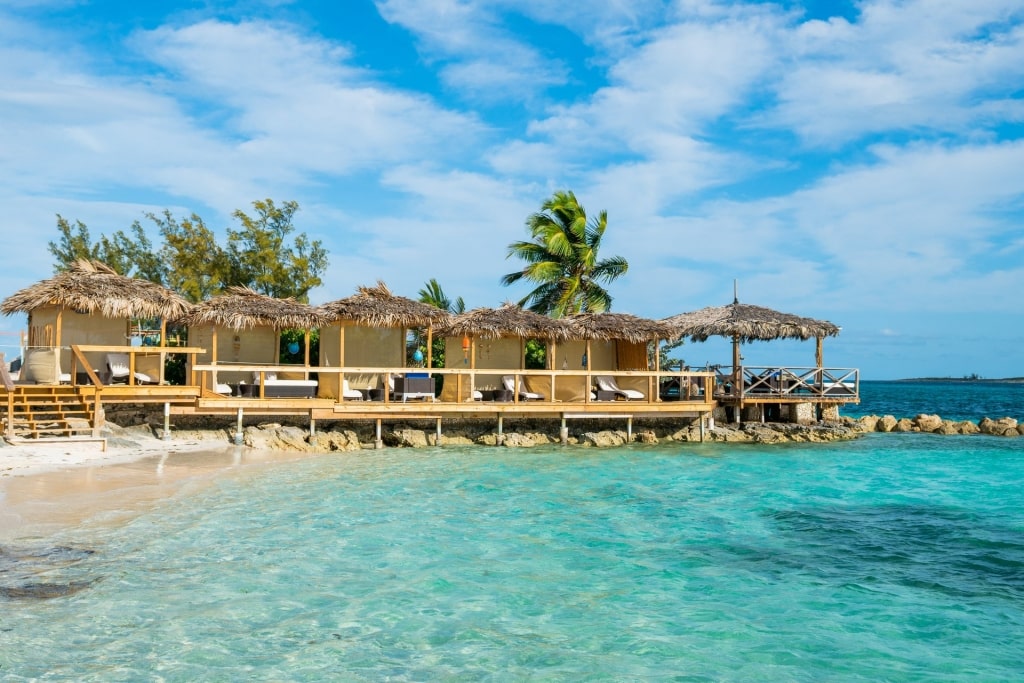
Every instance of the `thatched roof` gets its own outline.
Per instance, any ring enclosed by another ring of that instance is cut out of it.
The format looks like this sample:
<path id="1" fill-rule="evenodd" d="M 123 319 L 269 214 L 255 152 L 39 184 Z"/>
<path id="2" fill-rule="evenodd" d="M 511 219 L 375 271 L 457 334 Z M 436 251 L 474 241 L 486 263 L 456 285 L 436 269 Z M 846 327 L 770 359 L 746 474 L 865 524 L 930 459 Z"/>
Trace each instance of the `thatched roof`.
<path id="1" fill-rule="evenodd" d="M 651 320 L 624 313 L 603 312 L 578 314 L 563 319 L 569 325 L 571 338 L 599 340 L 620 340 L 636 343 L 646 342 L 671 336 L 670 328 L 661 321 Z"/>
<path id="2" fill-rule="evenodd" d="M 106 265 L 95 261 L 79 260 L 67 270 L 15 293 L 0 303 L 0 310 L 3 314 L 26 313 L 47 306 L 60 306 L 80 312 L 116 319 L 145 318 L 181 319 L 192 307 L 184 298 L 159 284 L 118 274 Z"/>
<path id="3" fill-rule="evenodd" d="M 491 339 L 504 337 L 531 338 L 561 341 L 571 337 L 569 327 L 566 323 L 524 309 L 514 304 L 506 303 L 497 309 L 489 308 L 477 308 L 452 317 L 448 322 L 440 327 L 439 334 L 450 337 L 473 336 L 478 338 Z"/>
<path id="4" fill-rule="evenodd" d="M 280 299 L 258 293 L 246 287 L 235 286 L 228 289 L 227 293 L 196 305 L 193 310 L 184 320 L 189 326 L 216 325 L 236 330 L 260 327 L 270 327 L 276 329 L 311 329 L 320 327 L 325 321 L 318 309 L 290 298 Z"/>
<path id="5" fill-rule="evenodd" d="M 447 312 L 434 306 L 393 294 L 383 282 L 378 281 L 376 287 L 359 287 L 355 295 L 322 305 L 320 308 L 328 322 L 343 321 L 352 321 L 368 327 L 410 328 L 435 326 L 450 317 Z"/>
<path id="6" fill-rule="evenodd" d="M 693 341 L 706 341 L 710 336 L 738 337 L 743 342 L 789 338 L 804 340 L 817 337 L 837 336 L 841 328 L 829 322 L 801 317 L 757 306 L 735 302 L 726 306 L 705 308 L 694 312 L 680 314 L 663 320 L 670 330 L 673 339 L 688 337 Z"/>

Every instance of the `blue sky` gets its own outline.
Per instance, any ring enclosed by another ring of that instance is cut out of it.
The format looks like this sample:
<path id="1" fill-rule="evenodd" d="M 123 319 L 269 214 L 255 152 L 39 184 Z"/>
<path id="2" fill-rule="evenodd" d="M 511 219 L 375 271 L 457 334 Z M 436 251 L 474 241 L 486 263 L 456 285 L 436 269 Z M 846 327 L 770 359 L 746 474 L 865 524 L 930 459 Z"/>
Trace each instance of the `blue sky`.
<path id="1" fill-rule="evenodd" d="M 827 366 L 861 368 L 864 379 L 979 373 L 986 377 L 1024 376 L 1024 8 L 1018 0 L 733 3 L 701 0 L 345 0 L 334 2 L 258 0 L 139 3 L 125 0 L 7 0 L 0 9 L 0 196 L 4 211 L 0 297 L 50 275 L 56 214 L 86 222 L 94 236 L 126 228 L 146 212 L 197 213 L 221 231 L 255 199 L 298 200 L 297 227 L 329 248 L 331 266 L 312 303 L 334 300 L 379 280 L 410 297 L 432 276 L 473 308 L 520 298 L 527 290 L 503 288 L 498 279 L 520 265 L 505 258 L 507 244 L 526 237 L 524 221 L 556 189 L 572 189 L 590 212 L 609 211 L 604 253 L 628 258 L 630 272 L 612 286 L 614 309 L 654 318 L 730 302 L 737 279 L 741 301 L 833 321 L 844 330 L 824 345 Z M 747 364 L 812 365 L 814 343 L 756 343 L 743 349 Z M 726 342 L 710 342 L 681 349 L 689 363 L 730 362 Z"/>

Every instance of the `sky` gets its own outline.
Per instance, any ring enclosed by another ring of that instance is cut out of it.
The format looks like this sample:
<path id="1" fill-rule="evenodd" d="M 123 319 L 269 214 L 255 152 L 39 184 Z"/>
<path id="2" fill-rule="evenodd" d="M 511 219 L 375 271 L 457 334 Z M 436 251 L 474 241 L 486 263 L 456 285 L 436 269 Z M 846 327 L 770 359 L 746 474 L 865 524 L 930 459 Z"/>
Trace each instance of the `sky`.
<path id="1" fill-rule="evenodd" d="M 823 346 L 827 367 L 860 369 L 862 380 L 977 374 L 988 378 L 1024 376 L 1024 9 L 1019 0 L 913 0 L 721 2 L 706 0 L 204 0 L 143 3 L 125 0 L 5 0 L 0 6 L 0 203 L 3 207 L 0 298 L 52 275 L 57 215 L 86 223 L 93 238 L 127 228 L 147 213 L 198 214 L 221 235 L 234 224 L 231 214 L 261 199 L 299 202 L 296 227 L 328 248 L 330 266 L 310 302 L 322 304 L 383 280 L 394 293 L 414 297 L 431 277 L 472 308 L 521 299 L 528 286 L 503 287 L 499 278 L 523 266 L 506 255 L 509 243 L 529 238 L 524 222 L 556 190 L 572 190 L 590 214 L 608 213 L 601 255 L 627 258 L 629 272 L 610 286 L 614 310 L 656 319 L 733 301 L 734 288 L 743 302 L 830 321 L 843 329 Z M 811 366 L 814 341 L 753 343 L 743 347 L 744 364 Z M 732 361 L 726 340 L 713 340 L 676 351 L 692 367 Z M 15 331 L 24 320 L 0 319 L 0 330 Z"/>

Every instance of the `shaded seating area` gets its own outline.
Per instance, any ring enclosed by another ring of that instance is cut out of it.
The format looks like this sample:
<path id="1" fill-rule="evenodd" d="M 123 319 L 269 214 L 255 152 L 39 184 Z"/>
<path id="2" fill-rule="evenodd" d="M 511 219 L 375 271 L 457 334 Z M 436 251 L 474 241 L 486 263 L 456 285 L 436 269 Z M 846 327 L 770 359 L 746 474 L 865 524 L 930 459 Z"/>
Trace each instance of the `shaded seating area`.
<path id="1" fill-rule="evenodd" d="M 637 390 L 620 388 L 613 376 L 599 375 L 594 378 L 598 390 L 597 397 L 600 401 L 602 397 L 602 391 L 605 395 L 611 394 L 613 400 L 618 398 L 622 398 L 626 400 L 645 400 L 645 394 Z"/>
<path id="2" fill-rule="evenodd" d="M 520 401 L 527 401 L 534 400 L 541 401 L 545 400 L 545 396 L 540 393 L 528 391 L 524 380 L 519 383 L 518 397 Z M 516 377 L 509 375 L 502 376 L 502 385 L 505 390 L 516 394 Z"/>
<path id="3" fill-rule="evenodd" d="M 405 402 L 409 399 L 425 399 L 431 401 L 435 401 L 435 379 L 424 373 L 410 373 L 393 378 L 394 386 L 393 392 L 395 400 Z"/>
<path id="4" fill-rule="evenodd" d="M 317 380 L 309 379 L 299 379 L 279 378 L 277 372 L 263 372 L 263 396 L 270 398 L 315 398 L 318 384 Z M 260 372 L 253 372 L 253 384 L 258 388 L 261 382 Z"/>
<path id="5" fill-rule="evenodd" d="M 128 353 L 108 353 L 106 356 L 106 364 L 109 375 L 109 381 L 112 383 L 129 383 L 129 375 L 133 376 L 135 383 L 144 384 L 159 384 L 159 375 L 153 376 L 147 373 L 137 370 L 131 374 L 131 367 L 130 358 Z"/>

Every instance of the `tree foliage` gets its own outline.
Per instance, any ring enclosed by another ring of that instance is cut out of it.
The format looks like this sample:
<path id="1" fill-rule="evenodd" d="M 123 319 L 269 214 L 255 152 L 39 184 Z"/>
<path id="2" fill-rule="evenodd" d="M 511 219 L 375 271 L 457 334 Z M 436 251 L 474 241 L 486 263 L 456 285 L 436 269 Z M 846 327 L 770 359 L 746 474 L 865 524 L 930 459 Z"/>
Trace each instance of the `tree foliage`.
<path id="1" fill-rule="evenodd" d="M 607 225 L 607 213 L 602 210 L 594 220 L 589 218 L 572 191 L 559 191 L 542 204 L 541 211 L 530 216 L 527 221 L 532 240 L 515 242 L 508 246 L 507 258 L 516 257 L 526 262 L 524 269 L 504 275 L 501 283 L 507 286 L 525 280 L 538 285 L 518 304 L 536 312 L 557 317 L 584 312 L 600 312 L 610 310 L 612 297 L 602 284 L 608 284 L 626 272 L 629 265 L 624 258 L 616 256 L 599 260 L 598 254 Z"/>
<path id="2" fill-rule="evenodd" d="M 253 201 L 254 216 L 239 210 L 232 214 L 239 224 L 238 229 L 226 229 L 226 247 L 221 246 L 214 231 L 196 213 L 180 220 L 166 210 L 161 214 L 147 213 L 146 217 L 161 235 L 162 245 L 156 248 L 140 222 L 134 222 L 127 233 L 121 230 L 93 241 L 86 225 L 80 221 L 71 222 L 57 215 L 58 240 L 47 245 L 55 258 L 55 272 L 63 271 L 80 258 L 99 260 L 123 275 L 145 279 L 162 284 L 194 302 L 205 300 L 233 285 L 246 286 L 270 296 L 307 302 L 309 290 L 321 284 L 320 276 L 327 268 L 327 251 L 319 240 L 311 240 L 303 233 L 294 236 L 293 218 L 300 206 L 294 201 L 286 201 L 279 207 L 270 199 Z"/>
<path id="3" fill-rule="evenodd" d="M 432 277 L 418 293 L 420 303 L 425 303 L 454 314 L 460 314 L 465 312 L 465 302 L 461 296 L 453 300 L 446 295 L 438 281 Z M 431 352 L 432 363 L 434 367 L 445 367 L 445 339 L 436 337 L 432 339 Z M 422 330 L 415 330 L 412 339 L 413 350 L 418 349 L 426 356 L 426 337 Z"/>

